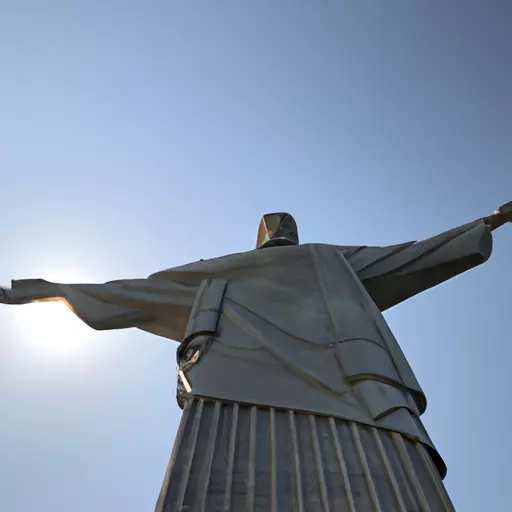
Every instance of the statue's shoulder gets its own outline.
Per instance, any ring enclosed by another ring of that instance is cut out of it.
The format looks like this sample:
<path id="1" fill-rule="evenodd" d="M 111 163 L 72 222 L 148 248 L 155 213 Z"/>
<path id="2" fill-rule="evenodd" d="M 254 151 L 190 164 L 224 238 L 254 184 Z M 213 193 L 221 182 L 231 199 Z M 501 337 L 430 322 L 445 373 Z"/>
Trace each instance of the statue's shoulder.
<path id="1" fill-rule="evenodd" d="M 339 252 L 345 255 L 350 255 L 363 249 L 367 246 L 357 245 L 359 246 L 353 245 L 349 245 L 345 246 L 323 243 L 311 243 L 309 244 L 304 244 L 300 246 L 302 247 L 309 248 L 309 250 L 316 250 L 314 249 L 322 250 L 328 252 L 332 251 L 333 252 Z"/>
<path id="2" fill-rule="evenodd" d="M 209 259 L 203 259 L 157 272 L 148 277 L 156 279 L 175 279 L 179 281 L 186 281 L 198 279 L 236 275 L 238 278 L 258 272 L 262 269 L 271 267 L 275 265 L 284 265 L 298 259 L 303 260 L 305 256 L 311 255 L 315 251 L 326 253 L 331 252 L 340 252 L 348 254 L 359 248 L 351 246 L 339 246 L 321 243 L 312 243 L 293 246 L 273 247 L 230 254 Z"/>
<path id="3" fill-rule="evenodd" d="M 233 269 L 242 266 L 250 266 L 258 260 L 258 256 L 257 251 L 247 251 L 208 259 L 202 259 L 156 272 L 150 275 L 149 278 L 154 279 L 173 279 L 173 277 L 183 276 L 187 275 L 192 276 L 196 274 L 199 276 L 209 276 L 220 275 Z"/>

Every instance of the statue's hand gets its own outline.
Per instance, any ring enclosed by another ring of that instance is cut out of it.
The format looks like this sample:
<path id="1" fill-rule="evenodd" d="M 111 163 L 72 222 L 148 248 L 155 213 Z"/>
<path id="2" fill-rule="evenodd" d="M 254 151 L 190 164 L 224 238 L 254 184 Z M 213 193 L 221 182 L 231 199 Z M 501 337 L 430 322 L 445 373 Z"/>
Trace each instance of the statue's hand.
<path id="1" fill-rule="evenodd" d="M 493 215 L 496 215 L 501 217 L 504 222 L 512 222 L 512 201 L 509 202 L 501 206 L 497 209 L 496 210 Z"/>
<path id="2" fill-rule="evenodd" d="M 12 291 L 4 287 L 0 286 L 0 303 L 8 304 L 10 303 L 9 296 L 9 292 Z"/>
<path id="3" fill-rule="evenodd" d="M 483 219 L 486 224 L 487 224 L 492 231 L 507 223 L 512 221 L 512 201 L 497 208 L 493 214 Z"/>
<path id="4" fill-rule="evenodd" d="M 0 304 L 21 304 L 23 303 L 13 290 L 10 290 L 12 289 L 1 286 L 0 287 Z"/>

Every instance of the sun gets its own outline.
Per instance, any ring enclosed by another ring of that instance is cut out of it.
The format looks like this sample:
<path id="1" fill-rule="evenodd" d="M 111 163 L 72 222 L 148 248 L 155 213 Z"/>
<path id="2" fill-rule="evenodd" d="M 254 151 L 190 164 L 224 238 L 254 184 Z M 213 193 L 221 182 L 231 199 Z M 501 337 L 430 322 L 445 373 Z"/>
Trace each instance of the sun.
<path id="1" fill-rule="evenodd" d="M 66 305 L 62 300 L 53 302 L 42 302 L 16 307 L 15 314 L 18 326 L 23 334 L 42 347 L 61 352 L 67 352 L 79 349 L 91 336 L 94 331 L 80 320 Z"/>
<path id="2" fill-rule="evenodd" d="M 13 307 L 14 320 L 22 335 L 26 336 L 30 342 L 37 344 L 39 347 L 61 352 L 75 351 L 81 348 L 91 337 L 94 331 L 79 319 L 67 306 L 62 300 L 52 302 L 42 302 Z"/>
<path id="3" fill-rule="evenodd" d="M 63 353 L 75 352 L 83 349 L 91 339 L 95 331 L 78 318 L 62 299 L 48 302 L 37 302 L 28 304 L 9 307 L 15 324 L 21 335 L 38 348 Z M 77 279 L 54 279 L 47 279 L 56 282 L 87 282 L 87 280 Z"/>

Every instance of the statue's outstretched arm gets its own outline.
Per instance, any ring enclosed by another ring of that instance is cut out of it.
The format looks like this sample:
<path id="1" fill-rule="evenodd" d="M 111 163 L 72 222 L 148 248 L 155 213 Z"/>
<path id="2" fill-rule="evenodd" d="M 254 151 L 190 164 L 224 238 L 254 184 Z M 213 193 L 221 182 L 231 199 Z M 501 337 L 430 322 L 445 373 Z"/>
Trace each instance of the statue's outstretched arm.
<path id="1" fill-rule="evenodd" d="M 77 316 L 92 328 L 99 330 L 119 329 L 134 327 L 159 335 L 179 341 L 182 339 L 196 292 L 195 287 L 183 285 L 169 281 L 161 281 L 150 279 L 119 280 L 103 284 L 57 284 L 40 279 L 12 280 L 12 289 L 0 287 L 0 303 L 17 305 L 37 302 L 63 300 Z"/>
<path id="2" fill-rule="evenodd" d="M 375 302 L 382 311 L 485 262 L 490 257 L 492 250 L 492 236 L 491 231 L 512 220 L 512 201 L 495 211 L 493 215 L 472 222 L 420 242 L 414 242 L 388 247 L 364 247 L 359 250 L 348 252 L 347 258 Z"/>

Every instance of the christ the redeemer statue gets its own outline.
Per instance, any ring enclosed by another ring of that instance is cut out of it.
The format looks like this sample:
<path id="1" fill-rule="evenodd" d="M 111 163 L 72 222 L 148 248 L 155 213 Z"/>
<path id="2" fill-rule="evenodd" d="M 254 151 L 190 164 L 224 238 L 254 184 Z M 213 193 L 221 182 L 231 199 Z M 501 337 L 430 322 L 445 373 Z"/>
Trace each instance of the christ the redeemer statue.
<path id="1" fill-rule="evenodd" d="M 58 284 L 39 279 L 13 280 L 11 289 L 0 289 L 0 302 L 18 304 L 61 299 L 88 325 L 99 330 L 133 327 L 180 342 L 178 400 L 184 411 L 156 510 L 160 512 L 256 512 L 372 512 L 436 512 L 454 510 L 442 482 L 447 469 L 419 418 L 426 408 L 426 397 L 381 312 L 488 260 L 492 247 L 492 230 L 512 220 L 512 201 L 491 215 L 423 241 L 383 247 L 312 244 L 299 245 L 296 224 L 289 214 L 270 214 L 262 217 L 256 250 L 193 263 L 155 273 L 147 278 L 112 281 L 104 284 Z"/>

